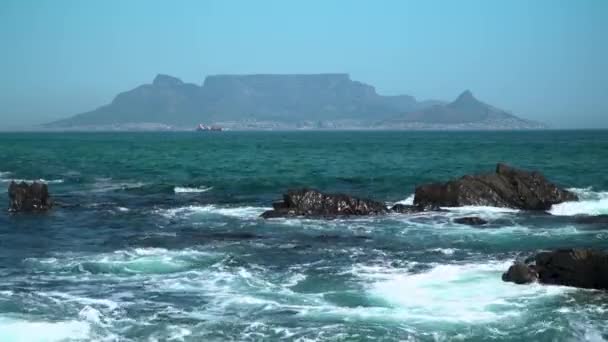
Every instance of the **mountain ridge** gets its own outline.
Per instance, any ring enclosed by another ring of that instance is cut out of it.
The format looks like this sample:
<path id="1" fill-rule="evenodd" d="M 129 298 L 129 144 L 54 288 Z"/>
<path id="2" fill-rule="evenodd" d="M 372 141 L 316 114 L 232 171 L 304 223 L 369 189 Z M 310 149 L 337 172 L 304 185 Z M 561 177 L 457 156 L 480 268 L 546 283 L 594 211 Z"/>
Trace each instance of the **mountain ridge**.
<path id="1" fill-rule="evenodd" d="M 484 121 L 489 116 L 513 121 L 515 128 L 536 128 L 533 122 L 521 119 L 477 100 L 469 90 L 462 93 L 455 101 L 448 103 L 434 100 L 420 101 L 409 95 L 380 95 L 372 85 L 353 80 L 345 73 L 324 74 L 272 74 L 216 75 L 207 76 L 202 84 L 187 83 L 176 77 L 165 74 L 157 74 L 151 82 L 118 94 L 110 103 L 93 110 L 47 124 L 48 128 L 65 128 L 119 126 L 153 123 L 170 127 L 192 127 L 201 122 L 216 124 L 235 129 L 344 128 L 384 128 L 435 125 L 450 125 Z"/>

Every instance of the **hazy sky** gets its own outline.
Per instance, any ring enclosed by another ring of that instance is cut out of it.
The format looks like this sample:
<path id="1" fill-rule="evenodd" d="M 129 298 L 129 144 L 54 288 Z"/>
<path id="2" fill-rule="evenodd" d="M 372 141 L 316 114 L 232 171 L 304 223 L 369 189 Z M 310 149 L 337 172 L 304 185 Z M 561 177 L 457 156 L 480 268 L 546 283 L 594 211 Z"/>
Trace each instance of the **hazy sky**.
<path id="1" fill-rule="evenodd" d="M 111 101 L 117 93 L 151 81 L 158 72 L 170 74 L 199 85 L 208 74 L 349 72 L 353 79 L 374 85 L 380 94 L 409 94 L 421 99 L 452 99 L 465 89 L 471 89 L 479 99 L 527 118 L 546 122 L 556 127 L 608 127 L 608 0 L 533 1 L 529 0 L 480 1 L 339 1 L 335 0 L 301 1 L 127 1 L 117 0 L 81 1 L 51 1 L 1 0 L 0 9 L 0 128 L 44 122 L 89 110 Z"/>

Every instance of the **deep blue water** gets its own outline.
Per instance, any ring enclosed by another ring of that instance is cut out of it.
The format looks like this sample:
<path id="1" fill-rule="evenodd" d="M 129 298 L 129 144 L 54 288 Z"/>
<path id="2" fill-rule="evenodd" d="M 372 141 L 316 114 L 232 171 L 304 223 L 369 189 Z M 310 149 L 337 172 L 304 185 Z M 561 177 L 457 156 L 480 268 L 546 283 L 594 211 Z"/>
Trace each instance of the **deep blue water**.
<path id="1" fill-rule="evenodd" d="M 537 250 L 562 247 L 608 248 L 608 226 L 576 223 L 575 215 L 608 215 L 608 131 L 540 131 L 532 132 L 257 132 L 187 133 L 0 133 L 0 186 L 14 179 L 47 181 L 57 206 L 46 214 L 12 214 L 0 211 L 0 341 L 225 341 L 314 341 L 410 340 L 415 341 L 471 340 L 600 341 L 608 338 L 608 295 L 602 292 L 541 285 L 520 286 L 500 281 L 501 274 L 517 256 L 527 256 Z M 582 201 L 558 205 L 545 214 L 491 208 L 457 208 L 447 212 L 336 220 L 281 219 L 266 221 L 257 217 L 288 189 L 304 186 L 368 197 L 390 203 L 411 201 L 416 184 L 444 180 L 473 172 L 492 171 L 498 161 L 541 171 L 551 180 L 578 193 Z M 491 221 L 483 230 L 453 223 L 453 218 L 473 214 Z M 0 207 L 8 207 L 7 195 L 0 196 Z"/>

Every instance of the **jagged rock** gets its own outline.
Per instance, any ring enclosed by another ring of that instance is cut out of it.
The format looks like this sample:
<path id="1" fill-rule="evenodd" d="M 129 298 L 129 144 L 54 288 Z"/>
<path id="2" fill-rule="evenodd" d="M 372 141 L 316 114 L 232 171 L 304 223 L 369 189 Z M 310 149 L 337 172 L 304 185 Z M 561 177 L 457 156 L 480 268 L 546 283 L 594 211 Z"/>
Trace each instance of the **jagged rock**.
<path id="1" fill-rule="evenodd" d="M 502 280 L 506 282 L 513 282 L 517 284 L 526 284 L 531 283 L 537 281 L 538 275 L 532 266 L 527 265 L 523 263 L 518 262 L 509 267 L 507 272 L 503 273 Z"/>
<path id="2" fill-rule="evenodd" d="M 535 258 L 536 266 L 539 277 L 539 281 L 546 284 L 552 284 L 597 289 L 608 289 L 608 253 L 602 251 L 589 249 L 562 249 L 554 251 L 538 253 Z"/>
<path id="3" fill-rule="evenodd" d="M 513 168 L 504 164 L 498 164 L 495 173 L 490 173 L 474 175 L 466 175 L 458 179 L 442 183 L 425 184 L 417 187 L 415 193 L 414 205 L 429 206 L 452 207 L 471 205 L 505 207 L 529 210 L 548 210 L 553 204 L 578 200 L 577 196 L 573 193 L 559 188 L 545 179 L 540 172 L 530 172 Z"/>
<path id="4" fill-rule="evenodd" d="M 397 213 L 409 214 L 412 213 L 418 213 L 424 211 L 424 207 L 412 205 L 400 204 L 395 204 L 390 210 Z"/>
<path id="5" fill-rule="evenodd" d="M 489 222 L 479 217 L 460 217 L 462 218 L 457 218 L 453 220 L 455 223 L 469 225 L 475 226 L 478 225 L 484 225 L 488 223 Z"/>
<path id="6" fill-rule="evenodd" d="M 283 195 L 283 201 L 273 203 L 273 210 L 266 211 L 260 216 L 264 218 L 270 218 L 296 216 L 323 217 L 343 216 L 376 215 L 386 213 L 387 209 L 384 204 L 371 200 L 358 198 L 342 194 L 327 194 L 311 189 L 300 189 L 298 190 L 291 190 L 287 193 Z"/>
<path id="7" fill-rule="evenodd" d="M 44 211 L 50 209 L 52 206 L 52 202 L 48 190 L 48 186 L 42 183 L 34 182 L 32 184 L 11 182 L 8 189 L 9 197 L 9 211 L 17 212 L 20 211 Z"/>
<path id="8" fill-rule="evenodd" d="M 512 281 L 518 283 L 527 283 L 525 282 L 517 282 L 528 279 L 530 275 L 525 272 L 535 273 L 539 282 L 544 284 L 568 286 L 593 289 L 608 289 L 608 253 L 602 251 L 590 249 L 562 249 L 558 250 L 542 252 L 538 253 L 532 258 L 527 259 L 526 262 L 534 261 L 533 265 L 517 263 L 510 267 L 508 271 L 503 276 L 503 281 Z"/>

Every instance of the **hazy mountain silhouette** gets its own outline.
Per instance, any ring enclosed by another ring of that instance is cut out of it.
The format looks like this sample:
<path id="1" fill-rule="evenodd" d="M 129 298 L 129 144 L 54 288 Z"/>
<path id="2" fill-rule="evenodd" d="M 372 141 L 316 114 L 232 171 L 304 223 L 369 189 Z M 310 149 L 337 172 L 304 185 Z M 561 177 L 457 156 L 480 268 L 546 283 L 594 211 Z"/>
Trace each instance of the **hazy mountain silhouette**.
<path id="1" fill-rule="evenodd" d="M 288 127 L 306 122 L 326 123 L 326 127 L 342 127 L 335 122 L 347 122 L 350 126 L 363 128 L 389 126 L 395 123 L 413 122 L 429 124 L 453 124 L 486 121 L 490 118 L 520 120 L 512 115 L 476 100 L 468 90 L 448 105 L 438 101 L 418 101 L 409 95 L 389 96 L 380 96 L 372 86 L 353 80 L 346 74 L 284 75 L 219 75 L 207 77 L 202 86 L 183 82 L 177 78 L 160 74 L 152 82 L 120 94 L 109 104 L 92 111 L 51 123 L 48 127 L 78 127 L 146 123 L 155 123 L 188 127 L 201 123 L 233 122 L 238 129 L 239 122 L 246 123 L 251 128 L 255 128 L 254 122 L 272 122 L 277 127 Z"/>

